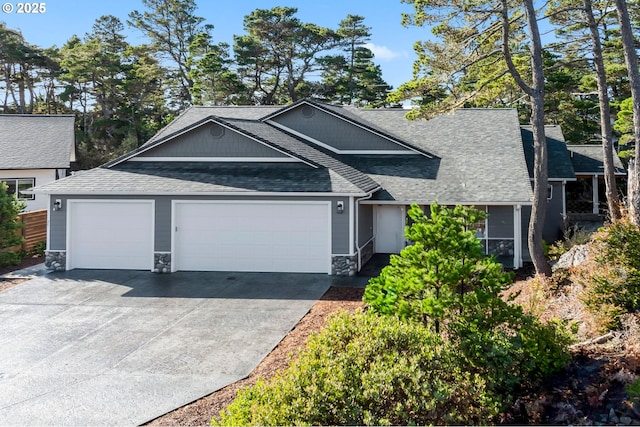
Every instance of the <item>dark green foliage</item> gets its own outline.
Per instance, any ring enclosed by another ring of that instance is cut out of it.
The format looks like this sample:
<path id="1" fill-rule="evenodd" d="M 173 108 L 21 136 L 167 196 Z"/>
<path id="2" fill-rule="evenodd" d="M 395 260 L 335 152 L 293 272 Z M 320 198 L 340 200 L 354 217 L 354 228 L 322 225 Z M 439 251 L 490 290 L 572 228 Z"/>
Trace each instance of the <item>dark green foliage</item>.
<path id="1" fill-rule="evenodd" d="M 588 283 L 585 295 L 585 304 L 596 313 L 605 314 L 610 318 L 605 327 L 611 328 L 618 325 L 620 315 L 640 310 L 640 229 L 629 221 L 622 220 L 608 226 L 596 237 L 595 256 L 596 268 L 588 273 L 587 279 Z"/>
<path id="2" fill-rule="evenodd" d="M 404 321 L 392 316 L 379 316 L 370 312 L 352 314 L 342 313 L 332 318 L 324 330 L 311 338 L 306 348 L 287 370 L 273 378 L 270 382 L 260 381 L 254 386 L 240 391 L 237 399 L 222 412 L 221 419 L 214 419 L 212 424 L 231 425 L 417 425 L 440 424 L 487 424 L 498 412 L 498 401 L 487 389 L 486 381 L 479 375 L 469 371 L 455 349 L 418 322 Z"/>
<path id="3" fill-rule="evenodd" d="M 433 205 L 428 218 L 417 204 L 408 211 L 413 223 L 406 228 L 405 236 L 414 243 L 402 251 L 399 256 L 392 256 L 391 265 L 384 268 L 380 276 L 371 280 L 363 299 L 377 312 L 432 325 L 437 333 L 444 326 L 444 336 L 458 349 L 469 370 L 485 378 L 490 389 L 501 396 L 505 404 L 520 385 L 534 383 L 565 365 L 568 360 L 567 346 L 571 340 L 570 334 L 564 331 L 566 325 L 553 324 L 543 325 L 534 317 L 524 313 L 521 307 L 509 303 L 501 298 L 500 293 L 511 280 L 511 275 L 504 272 L 500 264 L 483 254 L 481 243 L 476 239 L 473 224 L 485 219 L 485 214 L 474 208 L 460 206 L 449 208 Z"/>
<path id="4" fill-rule="evenodd" d="M 19 212 L 23 210 L 25 205 L 24 202 L 18 201 L 14 196 L 7 193 L 7 186 L 5 182 L 0 181 L 0 266 L 14 265 L 20 263 L 21 259 L 19 252 L 11 249 L 23 242 L 23 238 L 16 232 L 24 225 L 19 221 L 18 216 Z"/>
<path id="5" fill-rule="evenodd" d="M 408 213 L 413 223 L 405 229 L 405 236 L 414 244 L 403 249 L 399 256 L 392 255 L 390 265 L 384 268 L 379 277 L 371 279 L 363 299 L 375 310 L 383 314 L 395 314 L 403 318 L 412 318 L 434 326 L 437 330 L 442 322 L 455 319 L 496 297 L 506 285 L 511 283 L 511 275 L 503 271 L 502 266 L 493 259 L 485 256 L 481 242 L 476 238 L 474 225 L 484 220 L 487 214 L 472 207 L 457 206 L 450 208 L 433 204 L 428 218 L 419 206 L 413 205 Z"/>

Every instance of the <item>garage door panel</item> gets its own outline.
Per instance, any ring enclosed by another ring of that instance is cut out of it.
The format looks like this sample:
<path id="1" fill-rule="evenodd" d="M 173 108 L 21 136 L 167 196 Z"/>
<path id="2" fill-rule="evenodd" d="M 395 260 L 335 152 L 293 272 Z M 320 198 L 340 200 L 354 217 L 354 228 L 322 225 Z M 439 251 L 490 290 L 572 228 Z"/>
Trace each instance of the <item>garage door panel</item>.
<path id="1" fill-rule="evenodd" d="M 201 203 L 177 202 L 175 208 L 175 222 L 177 229 L 174 236 L 176 270 L 218 271 L 256 271 L 275 272 L 279 271 L 328 273 L 330 253 L 329 231 L 330 227 L 328 204 L 291 203 Z"/>
<path id="2" fill-rule="evenodd" d="M 153 261 L 153 226 L 154 206 L 151 201 L 69 201 L 69 222 L 68 226 L 69 238 L 68 252 L 69 268 L 126 269 L 151 269 Z"/>

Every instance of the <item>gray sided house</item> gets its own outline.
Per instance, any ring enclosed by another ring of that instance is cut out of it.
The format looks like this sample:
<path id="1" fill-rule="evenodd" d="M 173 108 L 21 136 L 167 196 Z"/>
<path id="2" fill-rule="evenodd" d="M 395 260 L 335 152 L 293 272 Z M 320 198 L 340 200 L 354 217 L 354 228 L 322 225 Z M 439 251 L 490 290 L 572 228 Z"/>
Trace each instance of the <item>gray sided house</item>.
<path id="1" fill-rule="evenodd" d="M 90 268 L 143 269 L 159 272 L 208 271 L 304 272 L 353 275 L 376 253 L 398 253 L 407 243 L 403 237 L 407 207 L 415 202 L 426 208 L 433 203 L 473 205 L 488 212 L 488 219 L 476 229 L 487 253 L 494 254 L 505 266 L 518 268 L 527 260 L 526 233 L 532 193 L 521 129 L 515 109 L 465 109 L 427 121 L 407 121 L 402 110 L 370 110 L 334 106 L 303 99 L 286 107 L 191 107 L 141 147 L 100 167 L 36 188 L 36 193 L 49 195 L 50 219 L 47 264 L 58 269 Z"/>
<path id="2" fill-rule="evenodd" d="M 0 114 L 0 181 L 6 182 L 10 191 L 26 202 L 26 211 L 42 209 L 48 209 L 48 198 L 44 194 L 38 195 L 25 191 L 35 186 L 40 186 L 67 176 L 75 157 L 74 115 L 34 115 Z"/>
<path id="3" fill-rule="evenodd" d="M 567 145 L 577 180 L 567 185 L 567 196 L 568 202 L 567 211 L 569 217 L 578 220 L 595 216 L 606 216 L 608 208 L 606 200 L 604 177 L 604 153 L 601 145 Z M 626 176 L 626 172 L 618 156 L 614 154 L 614 161 L 615 175 L 619 184 Z"/>

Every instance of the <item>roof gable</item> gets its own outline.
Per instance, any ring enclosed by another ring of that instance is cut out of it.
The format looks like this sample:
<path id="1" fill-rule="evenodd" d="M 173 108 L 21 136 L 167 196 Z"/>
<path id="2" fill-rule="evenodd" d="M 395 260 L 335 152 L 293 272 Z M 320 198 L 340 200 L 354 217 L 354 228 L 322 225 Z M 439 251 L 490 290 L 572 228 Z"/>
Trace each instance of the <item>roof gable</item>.
<path id="1" fill-rule="evenodd" d="M 207 116 L 182 128 L 175 128 L 174 132 L 168 134 L 142 146 L 104 165 L 110 167 L 129 161 L 135 162 L 146 161 L 217 161 L 245 162 L 266 161 L 278 162 L 285 161 L 300 161 L 314 167 L 316 166 L 293 153 L 281 149 L 271 142 L 243 130 L 229 121 L 213 116 Z"/>
<path id="2" fill-rule="evenodd" d="M 74 125 L 75 119 L 73 115 L 22 115 L 0 114 L 0 169 L 47 169 L 70 168 L 70 162 L 75 161 L 75 136 Z"/>
<path id="3" fill-rule="evenodd" d="M 309 100 L 302 100 L 266 116 L 262 120 L 332 152 L 339 154 L 418 154 L 434 157 L 430 153 L 399 138 L 351 113 L 342 107 L 319 103 Z"/>
<path id="4" fill-rule="evenodd" d="M 270 146 L 255 138 L 251 138 L 234 128 L 226 125 L 220 121 L 210 117 L 198 126 L 176 135 L 160 144 L 154 145 L 143 151 L 137 156 L 129 159 L 133 161 L 176 161 L 182 159 L 204 161 L 208 160 L 223 161 L 300 161 L 291 156 Z"/>

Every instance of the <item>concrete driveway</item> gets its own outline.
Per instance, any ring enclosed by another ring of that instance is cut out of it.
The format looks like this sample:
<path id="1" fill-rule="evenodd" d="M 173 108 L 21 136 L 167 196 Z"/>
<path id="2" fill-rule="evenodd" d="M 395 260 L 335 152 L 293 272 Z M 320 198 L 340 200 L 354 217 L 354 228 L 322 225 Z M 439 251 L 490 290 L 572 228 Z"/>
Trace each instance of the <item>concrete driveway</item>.
<path id="1" fill-rule="evenodd" d="M 331 276 L 317 274 L 205 273 L 179 273 L 160 275 L 147 272 L 76 270 L 41 276 L 0 293 L 0 425 L 139 425 L 246 376 L 267 355 L 331 285 Z"/>

